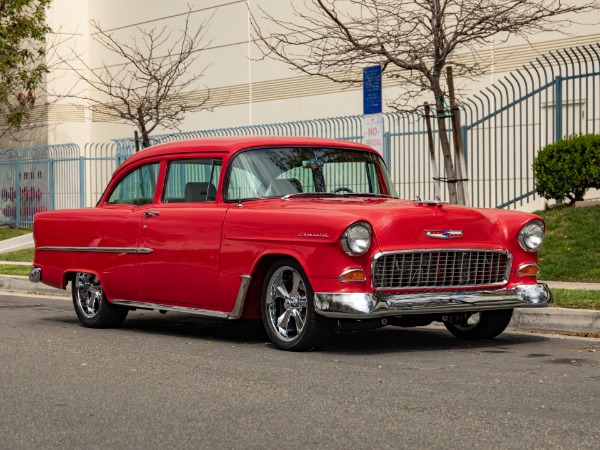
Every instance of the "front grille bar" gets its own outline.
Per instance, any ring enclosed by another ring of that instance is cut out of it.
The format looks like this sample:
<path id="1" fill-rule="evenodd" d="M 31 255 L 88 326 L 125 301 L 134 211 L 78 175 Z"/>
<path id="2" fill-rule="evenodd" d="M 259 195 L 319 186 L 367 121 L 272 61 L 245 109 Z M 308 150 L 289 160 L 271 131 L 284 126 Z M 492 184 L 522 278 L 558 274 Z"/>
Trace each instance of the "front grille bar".
<path id="1" fill-rule="evenodd" d="M 497 286 L 506 284 L 509 278 L 512 260 L 512 255 L 506 250 L 456 249 L 434 249 L 432 250 L 418 250 L 387 252 L 378 254 L 374 257 L 372 265 L 372 275 L 374 286 L 377 290 L 392 289 L 448 288 L 461 287 Z"/>

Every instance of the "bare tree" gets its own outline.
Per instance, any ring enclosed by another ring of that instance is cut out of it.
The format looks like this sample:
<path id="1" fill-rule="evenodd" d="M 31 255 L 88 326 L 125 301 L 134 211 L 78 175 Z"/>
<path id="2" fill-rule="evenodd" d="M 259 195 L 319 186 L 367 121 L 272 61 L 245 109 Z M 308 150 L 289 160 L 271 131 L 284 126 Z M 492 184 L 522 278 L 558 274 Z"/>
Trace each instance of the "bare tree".
<path id="1" fill-rule="evenodd" d="M 253 26 L 257 41 L 264 55 L 286 62 L 302 72 L 327 78 L 336 82 L 351 83 L 362 83 L 361 70 L 367 65 L 381 65 L 385 76 L 396 79 L 405 92 L 393 104 L 405 104 L 427 92 L 433 94 L 440 140 L 451 202 L 457 203 L 454 172 L 445 118 L 449 112 L 445 103 L 446 91 L 442 78 L 444 69 L 451 64 L 457 76 L 475 76 L 483 71 L 476 53 L 493 39 L 497 42 L 505 42 L 511 35 L 526 37 L 536 32 L 555 31 L 570 22 L 565 14 L 586 12 L 600 8 L 597 0 L 305 0 L 303 9 L 295 8 L 296 21 L 281 21 L 261 8 L 263 16 L 260 21 L 253 17 Z M 265 20 L 278 29 L 267 33 L 262 28 Z"/>
<path id="2" fill-rule="evenodd" d="M 191 10 L 186 16 L 183 28 L 178 35 L 173 36 L 173 31 L 167 27 L 147 29 L 137 28 L 138 36 L 132 36 L 128 41 L 119 40 L 113 32 L 103 30 L 98 22 L 92 21 L 93 39 L 104 48 L 120 59 L 121 63 L 116 65 L 103 62 L 99 68 L 92 68 L 80 55 L 65 61 L 68 66 L 76 70 L 74 62 L 82 66 L 84 70 L 78 70 L 82 80 L 92 90 L 91 94 L 82 93 L 70 94 L 69 97 L 87 100 L 92 111 L 104 115 L 111 122 L 132 124 L 139 130 L 144 147 L 151 145 L 149 135 L 160 126 L 167 129 L 177 129 L 188 112 L 213 109 L 210 103 L 210 92 L 207 88 L 202 94 L 190 94 L 190 90 L 194 88 L 205 74 L 207 65 L 200 70 L 191 68 L 199 57 L 201 52 L 209 43 L 202 45 L 210 18 L 193 29 L 190 23 Z M 105 97 L 105 101 L 99 100 L 98 94 Z"/>

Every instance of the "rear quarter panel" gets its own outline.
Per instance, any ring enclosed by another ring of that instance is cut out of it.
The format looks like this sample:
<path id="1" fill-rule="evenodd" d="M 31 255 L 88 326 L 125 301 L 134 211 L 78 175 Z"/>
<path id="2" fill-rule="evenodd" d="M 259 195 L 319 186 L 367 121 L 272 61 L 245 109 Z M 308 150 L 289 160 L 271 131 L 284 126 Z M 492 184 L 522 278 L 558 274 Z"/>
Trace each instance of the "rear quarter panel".
<path id="1" fill-rule="evenodd" d="M 68 273 L 83 271 L 97 274 L 101 280 L 108 299 L 120 298 L 135 299 L 140 295 L 137 288 L 137 255 L 130 253 L 112 253 L 80 252 L 64 250 L 40 250 L 40 247 L 61 247 L 98 248 L 102 247 L 123 248 L 137 248 L 139 240 L 142 214 L 138 207 L 127 205 L 121 205 L 113 207 L 90 208 L 54 211 L 38 214 L 34 217 L 34 229 L 35 249 L 34 266 L 42 268 L 42 282 L 58 288 L 66 288 Z"/>

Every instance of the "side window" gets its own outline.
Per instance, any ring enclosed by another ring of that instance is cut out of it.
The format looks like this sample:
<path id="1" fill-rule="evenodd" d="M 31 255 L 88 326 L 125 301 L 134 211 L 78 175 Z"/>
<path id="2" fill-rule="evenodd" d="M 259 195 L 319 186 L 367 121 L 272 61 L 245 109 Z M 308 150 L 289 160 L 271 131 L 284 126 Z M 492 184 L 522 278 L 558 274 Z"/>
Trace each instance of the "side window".
<path id="1" fill-rule="evenodd" d="M 187 160 L 173 161 L 169 164 L 166 184 L 162 200 L 166 203 L 195 202 L 213 202 L 216 200 L 217 188 L 222 163 L 220 159 L 197 159 L 193 160 Z"/>
<path id="2" fill-rule="evenodd" d="M 131 172 L 120 181 L 112 192 L 107 202 L 109 204 L 125 204 L 142 205 L 152 203 L 156 189 L 157 180 L 159 171 L 159 163 L 155 163 L 142 166 Z"/>
<path id="3" fill-rule="evenodd" d="M 230 175 L 226 198 L 229 200 L 234 200 L 242 198 L 258 198 L 262 196 L 264 190 L 260 181 L 254 174 L 244 168 L 233 167 Z"/>

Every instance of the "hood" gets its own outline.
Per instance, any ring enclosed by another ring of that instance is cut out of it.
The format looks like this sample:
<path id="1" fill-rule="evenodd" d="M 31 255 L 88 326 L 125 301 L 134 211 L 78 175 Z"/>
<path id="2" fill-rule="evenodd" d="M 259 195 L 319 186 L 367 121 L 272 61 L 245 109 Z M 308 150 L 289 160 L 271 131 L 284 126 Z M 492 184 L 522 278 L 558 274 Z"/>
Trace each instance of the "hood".
<path id="1" fill-rule="evenodd" d="M 316 215 L 319 210 L 326 215 L 333 212 L 350 214 L 356 217 L 356 221 L 367 221 L 372 227 L 381 251 L 427 247 L 432 248 L 505 248 L 508 241 L 515 239 L 522 226 L 529 221 L 538 217 L 527 213 L 494 209 L 479 209 L 441 203 L 432 203 L 386 198 L 343 197 L 339 198 L 292 198 L 285 200 L 277 200 L 281 209 L 311 209 Z M 447 235 L 451 231 L 457 232 Z"/>

